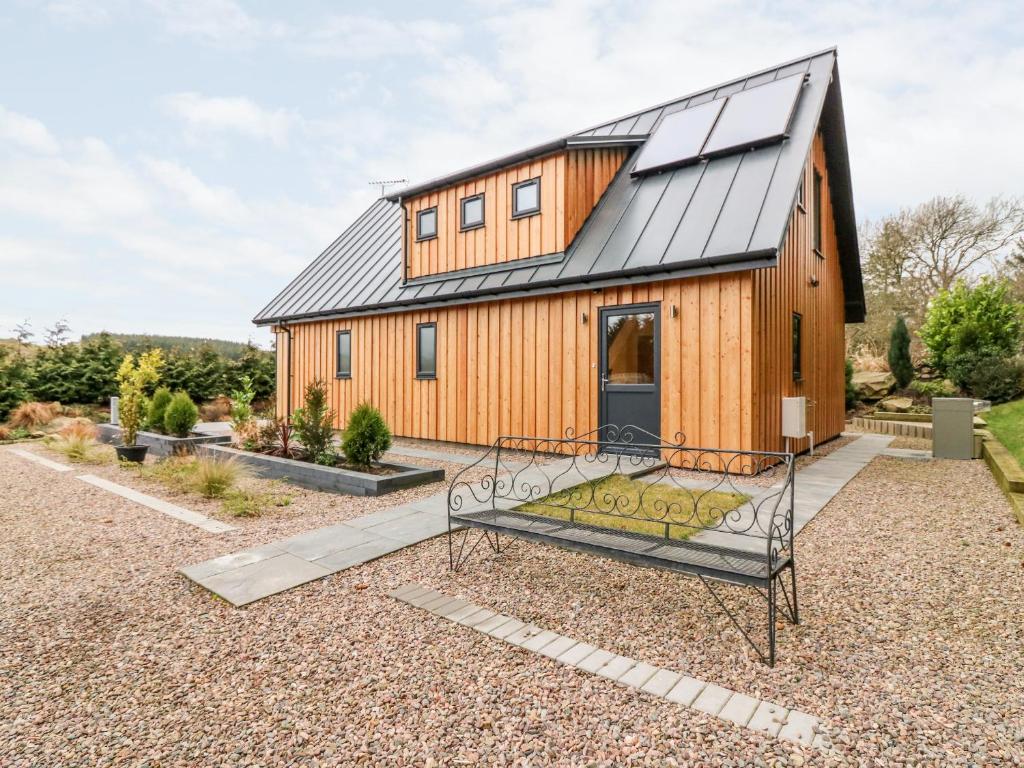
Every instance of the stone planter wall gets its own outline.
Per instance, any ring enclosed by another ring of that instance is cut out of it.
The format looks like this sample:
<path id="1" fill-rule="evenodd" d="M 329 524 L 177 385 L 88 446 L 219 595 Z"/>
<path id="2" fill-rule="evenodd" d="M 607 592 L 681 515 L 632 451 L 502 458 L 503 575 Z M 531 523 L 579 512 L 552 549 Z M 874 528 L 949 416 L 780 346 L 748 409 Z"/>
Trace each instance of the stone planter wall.
<path id="1" fill-rule="evenodd" d="M 376 496 L 407 487 L 444 480 L 444 469 L 391 463 L 383 465 L 398 471 L 389 475 L 377 475 L 245 451 L 219 445 L 206 444 L 199 447 L 198 453 L 225 459 L 231 457 L 253 468 L 259 476 L 270 479 L 280 479 L 309 489 L 361 496 Z"/>
<path id="2" fill-rule="evenodd" d="M 199 445 L 220 444 L 227 444 L 231 442 L 231 435 L 203 435 L 195 434 L 189 437 L 181 438 L 155 433 L 140 431 L 137 435 L 137 444 L 149 446 L 149 454 L 158 457 L 165 457 L 177 455 L 194 454 Z M 121 432 L 120 427 L 109 424 L 98 424 L 99 436 L 100 441 L 109 444 L 116 444 L 121 442 Z"/>

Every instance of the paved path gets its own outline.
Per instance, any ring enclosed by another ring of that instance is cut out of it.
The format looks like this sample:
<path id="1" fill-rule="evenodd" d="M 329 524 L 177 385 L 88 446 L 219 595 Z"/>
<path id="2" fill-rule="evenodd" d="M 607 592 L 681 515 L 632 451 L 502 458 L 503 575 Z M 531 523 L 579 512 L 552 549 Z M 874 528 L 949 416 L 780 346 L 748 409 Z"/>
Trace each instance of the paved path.
<path id="1" fill-rule="evenodd" d="M 236 606 L 242 606 L 291 588 L 366 562 L 448 531 L 447 490 L 424 499 L 302 534 L 253 549 L 245 550 L 178 569 L 181 573 Z M 550 477 L 562 476 L 551 487 L 556 490 L 607 474 L 614 460 L 577 462 L 580 473 L 564 473 L 560 466 L 570 460 L 559 460 L 545 465 L 544 474 L 534 466 L 522 469 L 522 465 L 505 465 L 508 469 L 519 470 L 516 483 L 548 483 Z M 481 499 L 487 495 L 478 485 L 474 485 Z M 475 507 L 466 505 L 467 512 Z"/>
<path id="2" fill-rule="evenodd" d="M 873 459 L 887 449 L 894 437 L 885 435 L 863 434 L 852 442 L 815 461 L 807 467 L 796 472 L 795 484 L 794 535 L 799 533 L 832 499 L 835 495 Z M 711 530 L 697 533 L 689 541 L 755 552 L 764 552 L 765 544 L 764 539 L 745 537 L 721 531 Z M 758 503 L 776 494 L 781 486 L 782 482 L 768 489 L 752 486 L 740 488 L 740 483 L 736 484 L 738 489 L 752 491 L 752 501 L 738 510 L 742 516 L 752 516 Z M 770 510 L 766 507 L 758 512 L 765 521 Z M 733 522 L 734 527 L 743 529 L 743 523 Z"/>
<path id="3" fill-rule="evenodd" d="M 447 532 L 447 490 L 430 497 L 255 548 L 233 553 L 201 563 L 180 567 L 181 573 L 236 606 L 241 606 L 382 556 Z M 855 475 L 892 440 L 889 436 L 865 435 L 819 460 L 798 474 L 795 520 L 797 532 Z M 516 475 L 516 483 L 536 483 L 545 487 L 551 478 L 558 478 L 552 486 L 553 492 L 609 473 L 616 463 L 614 458 L 576 462 L 576 471 L 564 472 L 571 460 L 557 460 L 545 465 L 543 473 L 535 466 L 526 467 Z M 737 547 L 748 542 L 744 537 L 710 531 L 699 534 L 693 539 Z M 759 552 L 764 544 L 751 538 L 749 545 Z M 770 489 L 758 489 L 769 494 Z"/>
<path id="4" fill-rule="evenodd" d="M 831 740 L 817 717 L 770 702 L 761 700 L 717 685 L 626 657 L 516 619 L 462 599 L 457 599 L 411 582 L 389 593 L 391 597 L 525 650 L 546 656 L 558 662 L 630 687 L 685 707 L 690 707 L 749 729 L 766 733 L 770 736 L 828 750 L 832 749 Z"/>

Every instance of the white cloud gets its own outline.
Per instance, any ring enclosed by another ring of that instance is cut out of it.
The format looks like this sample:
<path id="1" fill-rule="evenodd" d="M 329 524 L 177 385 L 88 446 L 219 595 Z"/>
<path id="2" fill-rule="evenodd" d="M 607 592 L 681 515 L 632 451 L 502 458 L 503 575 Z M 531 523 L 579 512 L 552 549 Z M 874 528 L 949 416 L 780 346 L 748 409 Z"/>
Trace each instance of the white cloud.
<path id="1" fill-rule="evenodd" d="M 238 224 L 243 224 L 251 220 L 251 212 L 234 191 L 224 186 L 211 186 L 202 181 L 192 170 L 173 161 L 147 157 L 142 161 L 149 174 L 178 200 L 207 218 Z"/>
<path id="2" fill-rule="evenodd" d="M 297 117 L 283 109 L 267 110 L 246 97 L 210 97 L 194 92 L 182 92 L 164 96 L 160 101 L 166 112 L 182 121 L 194 132 L 234 132 L 257 139 L 268 140 L 277 145 L 284 145 L 287 141 L 289 132 Z"/>
<path id="3" fill-rule="evenodd" d="M 436 53 L 455 44 L 463 33 L 458 25 L 425 19 L 394 21 L 377 17 L 354 15 L 342 15 L 331 17 L 304 36 L 299 45 L 306 52 L 321 56 L 358 59 L 370 59 L 384 57 L 396 57 Z"/>
<path id="4" fill-rule="evenodd" d="M 10 141 L 24 148 L 43 154 L 55 154 L 59 148 L 59 144 L 43 123 L 35 119 L 7 110 L 0 105 L 0 141 Z"/>
<path id="5" fill-rule="evenodd" d="M 149 4 L 156 10 L 172 34 L 195 38 L 207 43 L 227 47 L 246 47 L 265 40 L 277 40 L 287 37 L 290 33 L 288 25 L 277 21 L 257 18 L 251 15 L 239 4 L 233 0 L 149 0 Z"/>
<path id="6" fill-rule="evenodd" d="M 110 18 L 110 11 L 98 0 L 55 0 L 46 4 L 45 9 L 46 14 L 53 20 L 59 23 L 71 26 L 95 26 L 107 22 Z"/>

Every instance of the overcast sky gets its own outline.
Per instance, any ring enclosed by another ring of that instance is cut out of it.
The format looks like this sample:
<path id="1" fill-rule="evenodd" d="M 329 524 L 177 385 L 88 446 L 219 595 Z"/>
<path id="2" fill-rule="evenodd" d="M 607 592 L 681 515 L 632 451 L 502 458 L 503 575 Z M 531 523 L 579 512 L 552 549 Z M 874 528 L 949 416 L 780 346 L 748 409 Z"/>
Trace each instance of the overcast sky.
<path id="1" fill-rule="evenodd" d="M 54 0 L 4 0 L 0 16 L 0 338 L 26 317 L 38 331 L 64 316 L 76 334 L 101 330 L 223 337 L 267 344 L 268 334 L 251 326 L 249 319 L 379 194 L 368 181 L 393 178 L 424 179 L 549 139 L 790 58 L 838 44 L 858 218 L 875 217 L 939 194 L 963 193 L 980 199 L 1024 193 L 1024 16 L 1018 2 L 699 3 L 496 0 L 460 3 L 235 2 L 231 0 Z"/>

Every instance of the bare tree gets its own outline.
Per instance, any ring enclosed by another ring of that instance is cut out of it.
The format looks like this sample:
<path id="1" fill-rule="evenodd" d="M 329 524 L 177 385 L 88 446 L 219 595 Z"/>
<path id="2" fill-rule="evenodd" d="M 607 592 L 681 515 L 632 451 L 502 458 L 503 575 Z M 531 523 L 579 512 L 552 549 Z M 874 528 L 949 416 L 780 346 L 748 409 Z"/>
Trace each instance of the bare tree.
<path id="1" fill-rule="evenodd" d="M 66 319 L 61 318 L 52 327 L 45 329 L 44 341 L 47 346 L 53 348 L 60 347 L 67 343 L 71 329 Z"/>
<path id="2" fill-rule="evenodd" d="M 15 338 L 21 346 L 27 346 L 34 335 L 33 331 L 31 329 L 31 325 L 28 319 L 16 325 L 10 330 L 15 334 Z"/>
<path id="3" fill-rule="evenodd" d="M 932 293 L 950 289 L 957 280 L 984 264 L 990 265 L 1006 255 L 1007 250 L 1024 234 L 1024 204 L 1018 199 L 994 198 L 981 207 L 962 196 L 949 197 L 937 197 L 923 204 L 910 213 L 907 234 L 909 250 L 908 263 L 911 271 L 929 287 Z"/>

